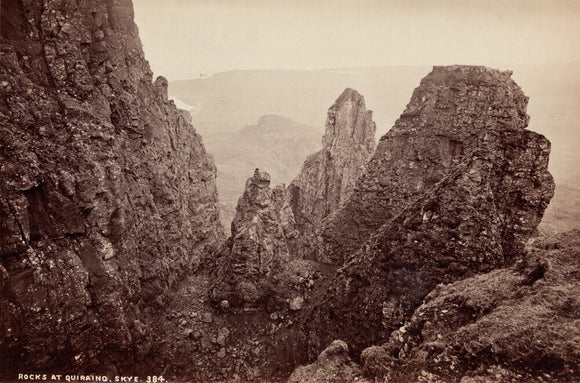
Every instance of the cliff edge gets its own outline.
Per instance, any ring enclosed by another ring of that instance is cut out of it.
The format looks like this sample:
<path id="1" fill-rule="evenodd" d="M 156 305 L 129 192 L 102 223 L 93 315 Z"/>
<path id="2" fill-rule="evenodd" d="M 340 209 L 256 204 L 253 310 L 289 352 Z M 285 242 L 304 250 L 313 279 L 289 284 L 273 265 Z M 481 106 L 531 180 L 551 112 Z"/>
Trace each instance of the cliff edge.
<path id="1" fill-rule="evenodd" d="M 151 349 L 149 317 L 162 308 L 170 290 L 184 274 L 199 265 L 201 255 L 215 247 L 224 237 L 219 221 L 214 164 L 185 111 L 179 111 L 167 97 L 167 82 L 162 76 L 153 81 L 152 73 L 143 54 L 130 0 L 86 1 L 57 0 L 48 2 L 2 1 L 0 73 L 0 313 L 0 375 L 17 371 L 112 373 L 131 370 L 134 361 Z"/>

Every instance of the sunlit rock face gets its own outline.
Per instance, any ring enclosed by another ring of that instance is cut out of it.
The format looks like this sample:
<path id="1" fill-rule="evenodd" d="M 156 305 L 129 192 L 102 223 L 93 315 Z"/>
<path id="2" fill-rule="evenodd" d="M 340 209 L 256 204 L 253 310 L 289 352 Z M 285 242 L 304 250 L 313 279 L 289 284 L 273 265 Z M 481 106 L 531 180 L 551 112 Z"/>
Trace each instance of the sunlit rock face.
<path id="1" fill-rule="evenodd" d="M 0 371 L 115 372 L 123 369 L 150 349 L 149 315 L 164 305 L 172 285 L 199 263 L 201 256 L 223 239 L 223 230 L 219 223 L 214 164 L 186 114 L 167 99 L 167 81 L 161 77 L 154 81 L 148 63 L 144 58 L 130 0 L 84 1 L 61 0 L 46 2 L 14 1 L 2 2 L 2 53 L 0 57 L 0 334 Z"/>

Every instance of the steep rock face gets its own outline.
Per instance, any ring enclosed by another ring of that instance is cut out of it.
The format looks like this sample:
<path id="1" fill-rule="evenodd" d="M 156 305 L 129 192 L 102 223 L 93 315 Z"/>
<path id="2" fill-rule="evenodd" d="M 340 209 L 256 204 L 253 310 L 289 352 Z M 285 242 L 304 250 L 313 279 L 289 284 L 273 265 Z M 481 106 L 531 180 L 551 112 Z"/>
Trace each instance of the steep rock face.
<path id="1" fill-rule="evenodd" d="M 427 124 L 421 111 L 431 111 L 434 105 L 453 105 L 451 115 L 428 113 L 435 120 L 429 128 L 438 131 L 438 122 L 459 128 L 460 122 L 479 121 L 479 116 L 491 113 L 490 108 L 502 118 L 489 119 L 460 151 L 461 155 L 449 158 L 434 168 L 440 170 L 441 178 L 422 184 L 423 193 L 410 204 L 372 234 L 369 239 L 340 269 L 330 287 L 303 323 L 310 345 L 319 350 L 334 339 L 343 339 L 357 352 L 371 344 L 376 344 L 408 318 L 426 295 L 440 282 L 449 282 L 504 265 L 522 253 L 524 244 L 538 224 L 553 194 L 554 186 L 552 178 L 547 169 L 550 144 L 546 138 L 536 133 L 524 130 L 528 118 L 524 108 L 526 99 L 506 73 L 479 67 L 436 68 L 422 82 L 401 120 L 411 119 L 419 123 L 419 128 L 408 127 L 404 135 L 399 121 L 397 130 L 407 143 L 423 141 Z M 395 174 L 409 169 L 409 163 L 400 158 L 398 162 L 384 160 L 385 169 L 371 168 L 368 173 Z M 421 150 L 413 149 L 412 158 L 442 159 L 448 147 L 429 146 Z M 464 104 L 450 97 L 455 92 L 463 93 L 469 89 L 475 99 L 467 98 Z M 512 95 L 503 98 L 508 108 L 493 103 L 495 94 Z M 385 147 L 391 134 L 380 142 Z M 378 166 L 378 156 L 374 157 L 372 166 Z M 493 89 L 492 93 L 481 99 L 488 89 Z M 399 149 L 407 154 L 407 146 Z M 402 169 L 388 167 L 398 164 Z M 364 185 L 368 177 L 359 182 Z"/>
<path id="2" fill-rule="evenodd" d="M 302 235 L 302 250 L 305 257 L 328 262 L 332 260 L 319 256 L 317 249 L 318 233 L 322 220 L 336 211 L 351 195 L 358 177 L 363 173 L 367 162 L 374 152 L 376 126 L 372 119 L 372 111 L 367 111 L 363 97 L 353 89 L 346 89 L 329 109 L 325 131 L 322 141 L 323 149 L 307 158 L 299 174 L 288 187 L 289 200 L 296 222 L 297 228 Z"/>
<path id="3" fill-rule="evenodd" d="M 232 234 L 220 252 L 215 269 L 215 283 L 210 297 L 217 302 L 225 300 L 234 307 L 253 307 L 267 305 L 273 308 L 284 301 L 280 294 L 288 288 L 280 285 L 281 281 L 279 277 L 290 264 L 291 255 L 292 238 L 296 237 L 292 212 L 285 202 L 285 191 L 284 184 L 270 189 L 270 174 L 257 168 L 253 176 L 247 180 L 245 192 L 239 200 L 231 230 Z"/>
<path id="4" fill-rule="evenodd" d="M 160 77 L 153 83 L 152 74 L 142 52 L 130 0 L 84 1 L 63 0 L 46 2 L 2 1 L 2 34 L 0 64 L 0 270 L 0 370 L 4 375 L 19 371 L 113 372 L 126 370 L 128 364 L 150 349 L 148 315 L 163 303 L 170 287 L 221 239 L 223 231 L 219 223 L 214 166 L 188 116 L 167 99 L 167 81 Z"/>
<path id="5" fill-rule="evenodd" d="M 405 110 L 392 129 L 381 138 L 374 155 L 346 205 L 331 218 L 323 231 L 323 252 L 325 257 L 335 259 L 339 264 L 350 254 L 354 253 L 374 231 L 394 217 L 404 208 L 442 179 L 458 161 L 486 135 L 490 129 L 524 129 L 529 120 L 526 112 L 527 98 L 511 78 L 509 72 L 502 72 L 481 67 L 461 66 L 447 67 L 437 67 L 421 81 Z"/>

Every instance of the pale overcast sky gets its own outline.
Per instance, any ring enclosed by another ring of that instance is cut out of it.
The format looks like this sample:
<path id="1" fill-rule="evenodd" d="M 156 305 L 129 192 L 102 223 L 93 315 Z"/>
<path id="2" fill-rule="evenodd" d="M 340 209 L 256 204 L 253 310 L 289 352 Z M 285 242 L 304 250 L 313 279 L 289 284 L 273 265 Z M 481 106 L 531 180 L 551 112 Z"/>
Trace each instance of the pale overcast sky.
<path id="1" fill-rule="evenodd" d="M 483 0 L 471 1 L 449 0 L 410 0 L 398 1 L 376 0 L 277 0 L 133 0 L 136 18 L 146 55 L 156 75 L 164 75 L 171 80 L 197 78 L 202 74 L 239 69 L 315 69 L 383 65 L 484 64 L 558 63 L 580 60 L 580 0 Z"/>

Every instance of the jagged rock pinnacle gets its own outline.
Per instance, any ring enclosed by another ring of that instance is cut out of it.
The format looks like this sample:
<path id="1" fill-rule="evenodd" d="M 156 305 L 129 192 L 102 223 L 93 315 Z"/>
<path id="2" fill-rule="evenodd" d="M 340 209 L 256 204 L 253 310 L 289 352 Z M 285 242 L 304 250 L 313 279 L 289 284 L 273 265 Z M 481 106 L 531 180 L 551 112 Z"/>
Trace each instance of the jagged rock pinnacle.
<path id="1" fill-rule="evenodd" d="M 302 249 L 305 257 L 318 259 L 317 243 L 318 239 L 317 231 L 323 219 L 335 212 L 349 197 L 358 178 L 363 173 L 366 164 L 374 151 L 376 126 L 372 119 L 372 111 L 366 110 L 364 98 L 355 90 L 347 88 L 337 99 L 328 111 L 325 132 L 322 141 L 323 149 L 309 157 L 305 162 L 300 173 L 289 186 L 289 203 L 294 214 L 298 230 L 302 233 L 304 245 Z"/>
<path id="2" fill-rule="evenodd" d="M 526 109 L 528 99 L 514 81 L 510 78 L 511 72 L 476 66 L 451 66 L 447 67 L 434 67 L 433 71 L 421 80 L 421 85 L 416 88 L 408 105 L 393 127 L 380 140 L 375 153 L 358 183 L 356 190 L 341 210 L 326 222 L 323 230 L 321 250 L 325 257 L 333 259 L 340 264 L 346 256 L 356 251 L 375 230 L 398 214 L 415 199 L 443 178 L 454 164 L 463 156 L 504 130 L 525 129 L 529 120 Z"/>
<path id="3" fill-rule="evenodd" d="M 305 320 L 311 339 L 320 339 L 319 350 L 334 339 L 342 339 L 358 350 L 381 341 L 381 337 L 402 324 L 435 286 L 506 265 L 522 253 L 524 245 L 537 226 L 553 194 L 554 182 L 547 169 L 551 143 L 543 136 L 525 129 L 528 119 L 526 112 L 527 98 L 506 72 L 480 67 L 437 67 L 421 81 L 403 115 L 381 140 L 374 156 L 347 204 L 339 210 L 325 233 L 329 246 L 324 249 L 329 258 L 349 255 L 319 304 Z"/>

